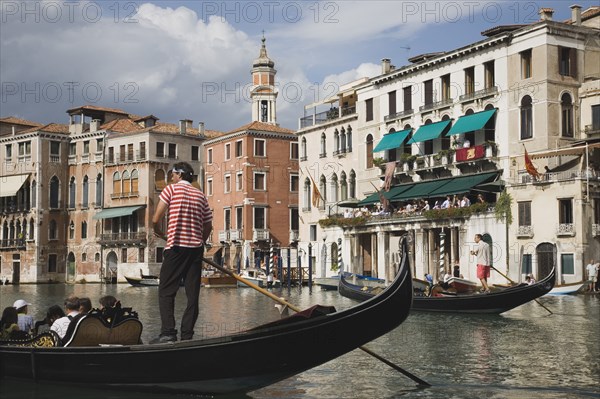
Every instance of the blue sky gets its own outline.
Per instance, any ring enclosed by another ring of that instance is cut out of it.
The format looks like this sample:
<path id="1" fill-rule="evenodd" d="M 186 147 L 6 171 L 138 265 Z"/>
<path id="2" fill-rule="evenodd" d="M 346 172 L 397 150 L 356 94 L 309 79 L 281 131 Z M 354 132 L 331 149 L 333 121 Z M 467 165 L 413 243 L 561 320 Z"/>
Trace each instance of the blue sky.
<path id="1" fill-rule="evenodd" d="M 208 129 L 227 131 L 250 122 L 251 112 L 247 96 L 252 62 L 258 55 L 263 30 L 269 55 L 275 62 L 279 87 L 278 120 L 281 126 L 296 129 L 305 104 L 320 100 L 337 86 L 365 76 L 370 77 L 379 74 L 381 58 L 389 58 L 398 67 L 406 64 L 409 57 L 429 52 L 450 50 L 482 39 L 480 32 L 497 25 L 531 23 L 539 20 L 539 7 L 555 8 L 554 20 L 570 19 L 570 2 L 562 0 L 538 1 L 175 1 L 140 2 L 111 0 L 99 2 L 54 0 L 31 2 L 3 0 L 0 4 L 0 79 L 1 83 L 0 116 L 14 116 L 45 123 L 67 123 L 66 109 L 86 104 L 122 109 L 137 115 L 155 114 L 165 123 L 191 118 L 195 124 L 202 120 Z M 598 1 L 577 1 L 585 9 Z"/>

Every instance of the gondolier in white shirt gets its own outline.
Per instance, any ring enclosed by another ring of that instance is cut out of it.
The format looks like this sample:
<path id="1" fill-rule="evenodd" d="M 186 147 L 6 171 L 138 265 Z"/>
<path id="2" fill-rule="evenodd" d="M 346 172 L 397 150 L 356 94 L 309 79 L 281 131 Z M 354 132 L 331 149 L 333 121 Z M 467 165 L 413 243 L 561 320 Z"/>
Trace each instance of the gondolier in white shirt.
<path id="1" fill-rule="evenodd" d="M 184 281 L 187 305 L 183 314 L 181 324 L 181 340 L 189 340 L 193 338 L 195 324 L 199 314 L 199 306 L 198 302 L 200 289 L 202 261 L 204 250 L 204 244 L 209 236 L 212 229 L 212 214 L 206 197 L 202 191 L 192 185 L 194 171 L 190 164 L 182 161 L 173 165 L 172 176 L 173 183 L 164 188 L 159 197 L 159 202 L 152 220 L 154 225 L 154 234 L 160 237 L 165 237 L 161 227 L 163 216 L 168 209 L 168 216 L 166 242 L 159 279 L 159 307 L 161 319 L 161 331 L 159 337 L 150 343 L 172 342 L 177 340 L 177 332 L 174 313 L 175 298 L 179 287 L 180 279 Z"/>
<path id="2" fill-rule="evenodd" d="M 491 252 L 489 244 L 482 240 L 482 234 L 476 234 L 474 240 L 476 244 L 476 248 L 469 253 L 477 257 L 477 278 L 479 278 L 482 284 L 483 288 L 481 292 L 487 293 L 491 292 L 487 283 L 487 279 L 490 275 L 491 265 Z"/>

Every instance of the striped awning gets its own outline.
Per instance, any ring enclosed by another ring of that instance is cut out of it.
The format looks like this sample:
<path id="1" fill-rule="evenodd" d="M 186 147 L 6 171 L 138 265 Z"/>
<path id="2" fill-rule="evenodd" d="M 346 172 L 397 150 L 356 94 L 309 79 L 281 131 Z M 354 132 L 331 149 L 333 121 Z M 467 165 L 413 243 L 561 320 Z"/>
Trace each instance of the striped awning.
<path id="1" fill-rule="evenodd" d="M 21 175 L 0 176 L 0 197 L 10 197 L 15 196 L 24 183 L 28 178 L 31 174 L 19 174 Z"/>

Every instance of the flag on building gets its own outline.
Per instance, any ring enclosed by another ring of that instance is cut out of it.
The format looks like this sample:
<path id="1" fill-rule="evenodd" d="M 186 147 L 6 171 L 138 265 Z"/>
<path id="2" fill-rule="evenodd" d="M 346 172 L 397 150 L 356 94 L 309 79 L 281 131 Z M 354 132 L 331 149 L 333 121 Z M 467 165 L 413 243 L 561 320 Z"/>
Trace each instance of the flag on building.
<path id="1" fill-rule="evenodd" d="M 528 154 L 527 150 L 526 149 L 524 145 L 525 152 L 524 154 L 525 164 L 525 168 L 528 173 L 536 179 L 540 177 L 540 173 L 537 170 Z"/>
<path id="2" fill-rule="evenodd" d="M 310 178 L 312 185 L 312 204 L 313 206 L 318 208 L 320 204 L 320 203 L 323 198 L 311 174 L 310 174 L 307 169 L 307 172 Z"/>
<path id="3" fill-rule="evenodd" d="M 386 192 L 390 190 L 391 184 L 393 177 L 395 171 L 396 163 L 397 162 L 394 161 L 386 163 L 385 176 L 384 184 L 384 188 Z"/>

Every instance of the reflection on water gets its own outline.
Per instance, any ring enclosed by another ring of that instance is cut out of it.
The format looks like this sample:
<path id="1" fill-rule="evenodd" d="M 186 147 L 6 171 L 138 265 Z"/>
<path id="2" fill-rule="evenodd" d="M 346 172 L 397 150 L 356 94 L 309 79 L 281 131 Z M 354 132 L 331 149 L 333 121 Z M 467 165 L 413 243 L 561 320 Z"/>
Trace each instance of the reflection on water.
<path id="1" fill-rule="evenodd" d="M 366 346 L 434 386 L 427 389 L 417 389 L 411 380 L 363 352 L 357 350 L 325 364 L 273 385 L 235 398 L 394 398 L 399 397 L 422 398 L 600 398 L 600 295 L 542 297 L 540 301 L 554 312 L 552 316 L 534 301 L 499 316 L 414 313 L 400 327 Z M 41 319 L 49 305 L 62 302 L 67 295 L 89 296 L 96 306 L 99 296 L 110 294 L 120 299 L 124 306 L 131 306 L 138 311 L 144 325 L 143 340 L 147 341 L 159 333 L 156 287 L 131 287 L 127 285 L 57 285 L 0 286 L 0 307 L 10 306 L 17 299 L 22 298 L 32 303 L 30 312 L 37 319 Z M 272 300 L 251 289 L 203 289 L 201 293 L 201 314 L 196 330 L 196 338 L 217 336 L 240 331 L 278 318 L 279 314 Z M 72 388 L 20 383 L 4 379 L 0 385 L 0 398 L 5 399 L 60 399 L 72 396 Z M 339 310 L 351 306 L 355 303 L 332 292 L 304 288 L 273 292 L 302 308 L 316 304 L 333 305 Z M 161 395 L 86 390 L 76 397 L 107 399 L 167 398 Z M 273 349 L 288 351 L 291 359 L 298 351 L 310 350 L 309 343 L 298 342 L 296 347 Z M 176 303 L 176 313 L 179 321 L 185 304 L 184 294 L 180 291 Z M 355 331 L 340 331 L 339 335 L 360 333 Z"/>

